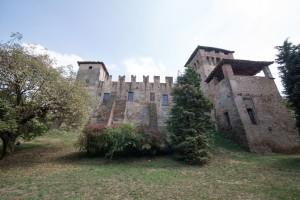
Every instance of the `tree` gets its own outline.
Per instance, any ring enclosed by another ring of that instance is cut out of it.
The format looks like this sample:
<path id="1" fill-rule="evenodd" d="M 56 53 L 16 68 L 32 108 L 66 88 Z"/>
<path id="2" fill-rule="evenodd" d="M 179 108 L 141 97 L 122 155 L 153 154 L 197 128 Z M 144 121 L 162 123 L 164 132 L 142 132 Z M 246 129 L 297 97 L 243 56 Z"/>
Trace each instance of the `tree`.
<path id="1" fill-rule="evenodd" d="M 284 91 L 283 91 L 286 96 L 288 101 L 288 105 L 295 111 L 295 115 L 297 123 L 297 127 L 300 128 L 300 44 L 297 45 L 293 45 L 292 43 L 287 40 L 285 40 L 282 46 L 277 46 L 276 48 L 278 51 L 276 62 L 280 65 L 279 66 L 278 68 L 280 72 L 280 76 L 282 80 L 282 83 L 284 87 Z"/>
<path id="2" fill-rule="evenodd" d="M 53 62 L 48 55 L 34 55 L 27 49 L 18 43 L 21 38 L 19 34 L 12 34 L 13 39 L 8 42 L 0 44 L 0 137 L 6 148 L 4 152 L 14 151 L 15 142 L 17 138 L 21 137 L 25 139 L 30 139 L 43 133 L 52 126 L 68 128 L 79 128 L 85 123 L 88 117 L 90 108 L 88 103 L 90 103 L 88 94 L 84 88 L 84 86 L 77 82 L 72 78 L 63 76 L 62 70 L 58 70 L 52 67 Z"/>
<path id="3" fill-rule="evenodd" d="M 209 145 L 211 136 L 214 131 L 214 127 L 209 116 L 213 105 L 203 96 L 200 86 L 200 76 L 190 67 L 185 70 L 185 73 L 177 78 L 177 83 L 172 92 L 174 105 L 173 106 L 170 113 L 170 117 L 168 121 L 168 129 L 170 133 L 173 148 L 177 158 L 191 164 L 205 164 L 209 159 Z"/>

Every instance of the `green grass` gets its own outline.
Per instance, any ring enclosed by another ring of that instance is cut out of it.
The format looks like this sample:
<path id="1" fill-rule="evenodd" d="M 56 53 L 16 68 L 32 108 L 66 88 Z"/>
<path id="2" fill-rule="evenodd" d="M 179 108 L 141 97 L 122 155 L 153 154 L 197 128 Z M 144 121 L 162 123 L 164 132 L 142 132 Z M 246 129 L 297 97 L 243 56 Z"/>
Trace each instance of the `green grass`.
<path id="1" fill-rule="evenodd" d="M 0 161 L 0 199 L 108 199 L 240 199 L 300 199 L 300 155 L 282 155 L 278 154 L 264 155 L 259 155 L 243 151 L 239 146 L 233 144 L 218 136 L 216 140 L 217 149 L 212 160 L 208 165 L 201 167 L 184 165 L 167 157 L 128 159 L 109 161 L 98 158 L 89 158 L 77 152 L 73 145 L 77 138 L 77 134 L 53 132 L 25 143 L 18 147 L 15 154 Z"/>

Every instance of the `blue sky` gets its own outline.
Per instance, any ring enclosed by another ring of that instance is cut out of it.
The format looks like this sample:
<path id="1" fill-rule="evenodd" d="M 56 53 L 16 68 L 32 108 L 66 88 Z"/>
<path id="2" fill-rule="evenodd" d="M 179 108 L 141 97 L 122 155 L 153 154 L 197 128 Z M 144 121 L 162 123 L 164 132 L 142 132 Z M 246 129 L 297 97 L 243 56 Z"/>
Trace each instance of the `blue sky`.
<path id="1" fill-rule="evenodd" d="M 57 59 L 58 64 L 73 64 L 78 60 L 97 60 L 105 62 L 115 81 L 119 75 L 127 74 L 127 81 L 130 74 L 137 74 L 138 81 L 142 79 L 142 74 L 157 75 L 163 76 L 168 75 L 176 76 L 178 70 L 183 70 L 183 66 L 189 56 L 197 45 L 204 45 L 218 47 L 236 51 L 234 58 L 260 60 L 274 60 L 276 52 L 274 46 L 282 44 L 285 39 L 289 37 L 292 42 L 299 43 L 300 39 L 300 18 L 298 12 L 300 8 L 300 2 L 296 0 L 242 0 L 214 0 L 210 1 L 194 0 L 96 0 L 28 0 L 24 1 L 18 0 L 0 0 L 0 41 L 7 41 L 11 32 L 22 32 L 24 43 L 31 43 L 37 46 L 38 51 L 44 48 Z M 276 63 L 271 66 L 273 74 L 277 77 Z M 278 79 L 277 84 L 282 89 Z"/>

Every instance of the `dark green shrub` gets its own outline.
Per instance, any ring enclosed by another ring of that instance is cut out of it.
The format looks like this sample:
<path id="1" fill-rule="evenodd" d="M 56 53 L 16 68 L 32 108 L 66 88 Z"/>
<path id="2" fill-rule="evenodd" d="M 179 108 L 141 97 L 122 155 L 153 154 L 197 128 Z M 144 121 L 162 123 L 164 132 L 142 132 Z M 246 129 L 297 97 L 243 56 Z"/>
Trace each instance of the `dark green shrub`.
<path id="1" fill-rule="evenodd" d="M 92 154 L 102 155 L 108 158 L 112 159 L 114 157 L 127 156 L 138 153 L 138 145 L 141 140 L 141 135 L 137 133 L 134 127 L 130 124 L 122 124 L 117 126 L 105 128 L 106 127 L 89 126 L 85 128 L 83 134 L 80 139 L 79 145 L 80 149 Z"/>
<path id="2" fill-rule="evenodd" d="M 139 145 L 140 153 L 144 155 L 159 155 L 171 153 L 170 143 L 168 137 L 167 133 L 165 132 L 160 131 L 151 129 L 143 128 L 138 128 L 141 130 L 138 132 L 142 134 L 142 138 Z"/>
<path id="3" fill-rule="evenodd" d="M 89 124 L 84 130 L 79 139 L 78 145 L 80 150 L 92 155 L 98 155 L 103 156 L 110 159 L 117 157 L 138 156 L 165 154 L 170 152 L 170 148 L 167 139 L 167 135 L 156 131 L 141 127 L 137 128 L 130 124 L 122 124 L 111 127 L 107 127 L 101 126 L 94 124 Z"/>

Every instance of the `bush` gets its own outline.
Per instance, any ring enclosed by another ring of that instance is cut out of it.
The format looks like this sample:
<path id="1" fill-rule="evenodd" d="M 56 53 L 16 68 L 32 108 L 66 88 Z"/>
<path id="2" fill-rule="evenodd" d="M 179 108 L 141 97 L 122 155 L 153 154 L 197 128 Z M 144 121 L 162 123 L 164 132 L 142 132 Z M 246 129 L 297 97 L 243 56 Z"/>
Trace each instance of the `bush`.
<path id="1" fill-rule="evenodd" d="M 141 130 L 138 132 L 142 134 L 142 138 L 139 145 L 140 153 L 143 155 L 159 155 L 171 153 L 171 151 L 169 139 L 167 133 L 156 130 L 144 128 L 138 128 Z"/>
<path id="2" fill-rule="evenodd" d="M 94 124 L 89 124 L 84 130 L 79 139 L 78 145 L 80 150 L 92 155 L 99 155 L 111 159 L 116 157 L 135 156 L 151 155 L 164 154 L 169 152 L 169 147 L 166 134 L 161 134 L 159 131 L 149 130 L 142 127 L 136 128 L 130 124 L 122 124 L 111 127 L 107 127 L 101 126 Z"/>
<path id="3" fill-rule="evenodd" d="M 138 148 L 137 146 L 140 140 L 140 135 L 138 135 L 134 127 L 130 124 L 122 124 L 120 125 L 106 128 L 101 126 L 91 125 L 88 126 L 84 129 L 83 134 L 80 139 L 80 146 L 81 150 L 85 150 L 90 154 L 95 154 L 102 155 L 108 158 L 112 159 L 113 157 L 126 156 L 136 153 Z"/>

